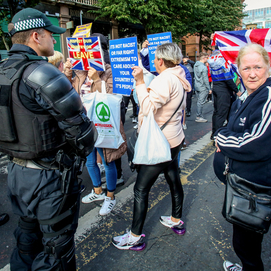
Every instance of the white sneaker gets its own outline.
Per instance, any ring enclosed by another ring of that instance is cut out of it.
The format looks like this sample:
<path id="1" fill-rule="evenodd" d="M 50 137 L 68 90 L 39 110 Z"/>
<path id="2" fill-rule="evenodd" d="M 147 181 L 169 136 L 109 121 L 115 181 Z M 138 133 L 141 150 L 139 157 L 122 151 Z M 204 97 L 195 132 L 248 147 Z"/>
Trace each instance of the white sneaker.
<path id="1" fill-rule="evenodd" d="M 238 264 L 237 263 L 233 264 L 232 262 L 228 261 L 224 261 L 223 266 L 224 270 L 227 271 L 242 271 L 242 267 Z"/>
<path id="2" fill-rule="evenodd" d="M 134 125 L 136 126 L 133 126 L 134 129 L 138 129 L 138 124 Z"/>
<path id="3" fill-rule="evenodd" d="M 122 176 L 118 179 L 117 180 L 116 186 L 120 186 L 125 184 L 124 183 L 123 176 Z M 106 182 L 102 184 L 102 189 L 107 189 L 107 185 Z"/>
<path id="4" fill-rule="evenodd" d="M 161 224 L 162 224 L 167 227 L 171 228 L 174 232 L 175 233 L 179 235 L 184 235 L 186 231 L 186 229 L 184 227 L 184 223 L 181 219 L 179 222 L 174 222 L 171 220 L 171 216 L 161 216 L 160 219 Z"/>
<path id="5" fill-rule="evenodd" d="M 103 204 L 99 212 L 100 215 L 103 216 L 109 214 L 113 209 L 116 203 L 116 199 L 112 200 L 110 199 L 112 198 L 105 196 L 105 199 Z"/>
<path id="6" fill-rule="evenodd" d="M 195 121 L 198 122 L 207 122 L 207 119 L 205 119 L 201 117 L 197 117 Z"/>
<path id="7" fill-rule="evenodd" d="M 165 226 L 170 228 L 182 225 L 185 223 L 181 220 L 178 222 L 174 222 L 171 220 L 171 216 L 161 216 L 160 218 L 160 222 Z"/>
<path id="8" fill-rule="evenodd" d="M 143 234 L 142 234 L 138 237 L 133 236 L 130 231 L 127 230 L 125 234 L 120 236 L 113 237 L 112 240 L 112 244 L 117 248 L 121 250 L 131 250 L 138 251 L 143 250 L 146 246 L 144 239 L 145 235 Z"/>
<path id="9" fill-rule="evenodd" d="M 185 124 L 183 124 L 183 129 L 186 130 L 187 129 L 187 125 Z"/>
<path id="10" fill-rule="evenodd" d="M 132 121 L 132 123 L 137 123 L 137 122 L 136 118 L 133 118 Z"/>
<path id="11" fill-rule="evenodd" d="M 94 201 L 104 200 L 105 198 L 105 193 L 103 192 L 100 194 L 96 194 L 93 189 L 92 189 L 91 193 L 87 195 L 82 198 L 82 203 L 90 203 Z"/>

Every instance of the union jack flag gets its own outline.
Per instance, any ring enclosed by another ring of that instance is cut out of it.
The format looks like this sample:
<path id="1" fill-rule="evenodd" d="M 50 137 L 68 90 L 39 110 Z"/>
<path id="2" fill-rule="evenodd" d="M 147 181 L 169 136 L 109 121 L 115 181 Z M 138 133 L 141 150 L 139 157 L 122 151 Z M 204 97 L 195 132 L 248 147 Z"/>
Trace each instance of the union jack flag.
<path id="1" fill-rule="evenodd" d="M 248 43 L 257 43 L 263 46 L 267 51 L 271 60 L 271 29 L 256 29 L 250 30 L 228 31 L 221 31 L 215 32 L 212 43 L 212 46 L 218 45 L 220 51 L 223 56 L 228 63 L 232 64 L 233 68 L 237 71 L 236 61 L 240 48 L 244 46 Z"/>
<path id="2" fill-rule="evenodd" d="M 103 52 L 100 43 L 100 41 L 99 37 L 91 37 L 87 38 L 79 37 L 69 37 L 68 39 L 67 37 L 67 42 L 69 57 L 73 66 L 72 69 L 75 70 L 88 70 L 90 66 L 94 68 L 98 71 L 104 71 L 105 69 L 103 57 Z"/>

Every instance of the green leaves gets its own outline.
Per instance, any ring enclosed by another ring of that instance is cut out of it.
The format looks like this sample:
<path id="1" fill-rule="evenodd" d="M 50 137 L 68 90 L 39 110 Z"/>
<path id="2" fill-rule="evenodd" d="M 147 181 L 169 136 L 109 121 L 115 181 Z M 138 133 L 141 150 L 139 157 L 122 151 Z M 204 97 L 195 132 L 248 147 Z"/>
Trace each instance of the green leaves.
<path id="1" fill-rule="evenodd" d="M 202 44 L 206 44 L 210 43 L 209 37 L 214 31 L 223 30 L 233 30 L 241 24 L 241 20 L 244 16 L 242 12 L 243 6 L 240 0 L 229 0 L 225 1 L 217 0 L 195 0 L 191 1 L 183 0 L 99 0 L 100 9 L 96 11 L 98 18 L 108 17 L 119 22 L 121 27 L 126 29 L 119 29 L 119 33 L 124 33 L 129 36 L 129 28 L 131 29 L 130 34 L 133 35 L 134 33 L 130 26 L 133 24 L 140 24 L 145 30 L 145 35 L 155 33 L 166 32 L 171 31 L 175 42 L 180 42 L 182 37 L 191 34 L 195 34 L 200 36 Z"/>

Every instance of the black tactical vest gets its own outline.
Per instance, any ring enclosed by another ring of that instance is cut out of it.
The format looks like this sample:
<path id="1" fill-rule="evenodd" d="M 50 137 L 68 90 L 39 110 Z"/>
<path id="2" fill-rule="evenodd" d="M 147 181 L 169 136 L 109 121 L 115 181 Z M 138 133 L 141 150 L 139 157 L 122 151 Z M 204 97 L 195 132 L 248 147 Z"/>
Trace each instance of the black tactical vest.
<path id="1" fill-rule="evenodd" d="M 49 113 L 37 114 L 27 109 L 22 103 L 19 96 L 19 85 L 22 78 L 22 75 L 27 66 L 31 65 L 36 61 L 40 61 L 44 58 L 32 55 L 26 55 L 18 58 L 10 58 L 0 63 L 0 151 L 14 157 L 25 159 L 43 158 L 56 153 L 65 143 L 65 139 L 63 131 L 58 126 L 57 122 Z"/>

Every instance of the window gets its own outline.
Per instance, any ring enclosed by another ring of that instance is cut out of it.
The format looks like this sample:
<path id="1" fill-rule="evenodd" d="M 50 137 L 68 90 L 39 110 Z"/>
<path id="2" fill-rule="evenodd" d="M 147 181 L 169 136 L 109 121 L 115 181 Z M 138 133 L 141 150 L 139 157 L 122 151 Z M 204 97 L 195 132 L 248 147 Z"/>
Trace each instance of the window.
<path id="1" fill-rule="evenodd" d="M 271 28 L 271 21 L 267 21 L 265 24 L 265 28 Z"/>
<path id="2" fill-rule="evenodd" d="M 255 17 L 259 17 L 263 16 L 263 9 L 259 9 L 255 10 Z"/>
<path id="3" fill-rule="evenodd" d="M 263 28 L 263 23 L 261 22 L 259 23 L 257 23 L 257 28 L 260 29 L 258 28 Z"/>

